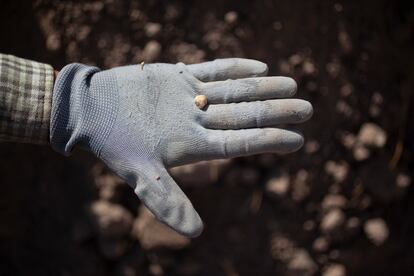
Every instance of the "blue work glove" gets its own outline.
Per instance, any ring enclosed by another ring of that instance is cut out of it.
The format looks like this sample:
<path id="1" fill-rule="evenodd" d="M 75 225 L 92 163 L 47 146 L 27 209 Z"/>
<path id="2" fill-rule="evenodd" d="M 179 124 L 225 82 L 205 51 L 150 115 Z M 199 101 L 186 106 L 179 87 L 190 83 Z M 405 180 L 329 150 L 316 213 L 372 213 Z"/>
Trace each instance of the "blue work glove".
<path id="1" fill-rule="evenodd" d="M 176 64 L 155 64 L 126 66 L 103 71 L 97 68 L 78 64 L 68 64 L 57 76 L 53 96 L 50 138 L 53 149 L 68 156 L 75 144 L 91 152 L 131 186 L 140 199 L 153 213 L 160 220 L 182 234 L 192 237 L 199 235 L 203 227 L 202 221 L 189 200 L 171 177 L 166 168 L 203 160 L 237 157 L 267 152 L 284 153 L 296 151 L 304 144 L 302 135 L 294 131 L 279 128 L 275 126 L 303 122 L 312 115 L 312 107 L 309 102 L 297 99 L 281 99 L 295 95 L 296 81 L 285 77 L 259 77 L 267 74 L 267 66 L 259 61 L 244 59 L 220 59 L 215 61 L 192 65 Z M 208 105 L 201 109 L 194 103 L 197 95 L 207 96 Z"/>

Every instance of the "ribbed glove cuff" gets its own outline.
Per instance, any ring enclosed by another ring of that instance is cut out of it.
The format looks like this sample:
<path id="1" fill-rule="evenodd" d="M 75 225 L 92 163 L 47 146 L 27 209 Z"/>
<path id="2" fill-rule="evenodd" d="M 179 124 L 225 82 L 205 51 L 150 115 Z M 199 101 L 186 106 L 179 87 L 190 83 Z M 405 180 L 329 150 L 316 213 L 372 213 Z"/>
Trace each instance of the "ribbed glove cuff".
<path id="1" fill-rule="evenodd" d="M 50 139 L 53 149 L 65 155 L 69 155 L 74 145 L 78 145 L 85 149 L 90 151 L 99 156 L 101 148 L 102 148 L 113 127 L 118 111 L 118 97 L 116 81 L 116 77 L 110 70 L 101 72 L 99 68 L 74 63 L 66 66 L 61 70 L 57 77 L 53 91 L 53 95 L 50 128 Z"/>

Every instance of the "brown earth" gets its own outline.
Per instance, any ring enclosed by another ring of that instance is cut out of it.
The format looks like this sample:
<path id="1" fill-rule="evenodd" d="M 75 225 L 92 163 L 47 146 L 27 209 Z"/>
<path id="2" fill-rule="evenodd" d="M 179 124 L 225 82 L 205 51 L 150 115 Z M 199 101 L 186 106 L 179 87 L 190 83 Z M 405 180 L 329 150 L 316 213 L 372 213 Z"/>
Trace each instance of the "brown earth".
<path id="1" fill-rule="evenodd" d="M 29 145 L 0 144 L 0 275 L 352 275 L 412 275 L 414 271 L 414 192 L 411 184 L 413 175 L 413 95 L 414 3 L 388 0 L 351 1 L 247 1 L 163 1 L 159 0 L 139 1 L 79 1 L 0 1 L 0 51 L 52 64 L 57 70 L 69 62 L 81 62 L 105 68 L 144 61 L 193 63 L 223 57 L 249 57 L 267 62 L 272 75 L 294 76 L 299 85 L 298 97 L 311 101 L 315 110 L 313 118 L 301 127 L 307 140 L 303 150 L 288 156 L 265 155 L 177 168 L 173 173 L 205 221 L 206 229 L 200 237 L 191 241 L 175 233 L 158 222 L 140 204 L 131 190 L 88 153 L 77 151 L 69 158 L 62 157 L 49 148 Z"/>

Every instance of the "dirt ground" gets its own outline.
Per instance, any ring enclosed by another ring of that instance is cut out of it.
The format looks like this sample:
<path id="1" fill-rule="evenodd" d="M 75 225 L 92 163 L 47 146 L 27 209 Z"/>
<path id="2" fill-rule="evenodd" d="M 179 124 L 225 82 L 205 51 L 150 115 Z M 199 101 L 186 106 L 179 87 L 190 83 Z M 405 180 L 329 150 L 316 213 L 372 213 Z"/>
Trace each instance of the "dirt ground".
<path id="1" fill-rule="evenodd" d="M 330 276 L 353 275 L 414 275 L 414 192 L 412 183 L 414 168 L 413 154 L 414 24 L 414 2 L 385 0 L 351 1 L 250 0 L 208 1 L 126 1 L 116 0 L 94 1 L 11 0 L 0 2 L 0 51 L 52 64 L 57 70 L 69 62 L 81 62 L 106 68 L 140 62 L 178 62 L 193 63 L 223 57 L 246 57 L 262 60 L 269 65 L 271 75 L 290 75 L 299 83 L 298 97 L 309 100 L 314 106 L 314 117 L 301 127 L 307 142 L 301 151 L 287 156 L 265 155 L 177 168 L 172 172 L 205 221 L 205 230 L 199 238 L 190 241 L 157 222 L 140 204 L 131 190 L 88 153 L 76 151 L 69 159 L 59 155 L 46 146 L 0 144 L 0 275 L 319 275 Z"/>

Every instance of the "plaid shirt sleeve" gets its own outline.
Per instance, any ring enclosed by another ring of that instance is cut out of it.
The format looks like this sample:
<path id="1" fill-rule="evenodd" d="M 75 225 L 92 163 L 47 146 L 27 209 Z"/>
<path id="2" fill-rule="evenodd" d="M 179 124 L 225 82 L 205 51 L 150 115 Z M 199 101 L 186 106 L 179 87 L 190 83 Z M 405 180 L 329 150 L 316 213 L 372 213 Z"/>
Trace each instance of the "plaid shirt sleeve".
<path id="1" fill-rule="evenodd" d="M 8 141 L 28 143 L 43 144 L 48 143 L 49 139 L 49 127 L 52 97 L 53 83 L 53 68 L 49 65 L 28 60 L 9 55 L 0 54 L 0 142 Z"/>

